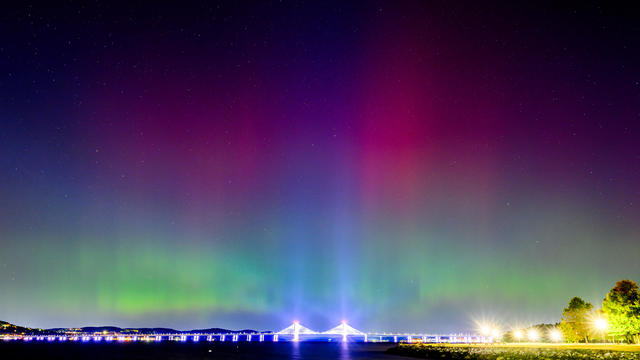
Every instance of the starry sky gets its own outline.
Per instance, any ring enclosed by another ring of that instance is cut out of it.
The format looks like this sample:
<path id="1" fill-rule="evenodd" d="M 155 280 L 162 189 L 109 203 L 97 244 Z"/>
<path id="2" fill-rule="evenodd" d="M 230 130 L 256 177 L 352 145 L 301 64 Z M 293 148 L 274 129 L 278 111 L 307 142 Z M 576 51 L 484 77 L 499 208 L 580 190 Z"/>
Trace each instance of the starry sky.
<path id="1" fill-rule="evenodd" d="M 340 1 L 180 2 L 180 7 L 140 2 L 69 2 L 46 6 L 20 2 L 0 10 L 0 319 L 33 327 L 100 325 L 280 329 L 297 319 L 310 328 L 324 331 L 346 318 L 356 329 L 445 332 L 474 330 L 474 320 L 491 318 L 504 326 L 556 321 L 571 296 L 581 296 L 597 305 L 620 278 L 640 279 L 640 25 L 637 10 L 593 4 L 442 2 L 365 2 L 358 5 Z"/>

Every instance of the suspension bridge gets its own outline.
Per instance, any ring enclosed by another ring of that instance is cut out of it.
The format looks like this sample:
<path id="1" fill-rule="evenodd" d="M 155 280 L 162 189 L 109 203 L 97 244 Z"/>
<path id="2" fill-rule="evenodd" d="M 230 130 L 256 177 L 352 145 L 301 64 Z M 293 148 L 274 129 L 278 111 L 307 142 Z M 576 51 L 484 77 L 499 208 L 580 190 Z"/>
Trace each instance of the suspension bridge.
<path id="1" fill-rule="evenodd" d="M 286 341 L 291 342 L 308 341 L 365 342 L 412 343 L 416 342 L 431 343 L 490 343 L 495 340 L 491 337 L 468 334 L 432 334 L 410 333 L 376 332 L 363 332 L 349 325 L 345 321 L 331 329 L 321 332 L 312 330 L 302 325 L 298 321 L 294 321 L 291 325 L 277 332 L 240 332 L 218 333 L 182 333 L 143 335 L 119 334 L 72 334 L 40 335 L 36 336 L 28 335 L 0 335 L 1 341 L 48 342 L 91 342 L 95 343 L 104 342 L 159 342 L 168 341 L 197 343 L 202 342 L 277 342 Z"/>

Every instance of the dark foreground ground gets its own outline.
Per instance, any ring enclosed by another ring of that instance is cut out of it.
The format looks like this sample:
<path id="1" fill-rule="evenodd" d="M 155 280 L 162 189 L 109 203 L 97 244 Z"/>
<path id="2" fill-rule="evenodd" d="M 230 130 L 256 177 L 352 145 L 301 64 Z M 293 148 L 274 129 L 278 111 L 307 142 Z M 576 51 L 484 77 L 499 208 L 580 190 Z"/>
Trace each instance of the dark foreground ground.
<path id="1" fill-rule="evenodd" d="M 515 343 L 507 344 L 500 343 L 496 344 L 399 344 L 388 352 L 398 355 L 408 356 L 425 359 L 460 360 L 594 360 L 640 360 L 640 346 L 636 345 L 604 344 L 522 343 Z"/>
<path id="2" fill-rule="evenodd" d="M 406 357 L 391 355 L 384 352 L 394 344 L 354 343 L 343 344 L 339 343 L 308 342 L 294 343 L 287 342 L 275 343 L 183 343 L 166 342 L 160 343 L 54 343 L 24 342 L 0 342 L 0 359 L 156 359 L 260 359 L 264 360 L 281 359 L 334 359 L 351 360 L 406 359 Z"/>

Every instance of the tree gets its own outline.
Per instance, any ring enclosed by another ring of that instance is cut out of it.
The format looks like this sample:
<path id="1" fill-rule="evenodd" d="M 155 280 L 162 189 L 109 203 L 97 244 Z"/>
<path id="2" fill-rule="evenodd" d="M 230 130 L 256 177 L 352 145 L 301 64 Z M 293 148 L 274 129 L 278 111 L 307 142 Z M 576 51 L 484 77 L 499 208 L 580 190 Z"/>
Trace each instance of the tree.
<path id="1" fill-rule="evenodd" d="M 624 338 L 626 342 L 640 342 L 640 294 L 638 284 L 630 280 L 621 280 L 610 290 L 603 302 L 602 308 L 603 312 L 606 316 L 608 324 L 608 333 L 613 336 L 620 336 Z"/>
<path id="2" fill-rule="evenodd" d="M 563 319 L 562 320 L 558 326 L 563 335 L 563 340 L 570 343 L 574 343 L 578 342 L 582 340 L 582 337 L 580 337 L 574 328 L 574 326 Z"/>
<path id="3" fill-rule="evenodd" d="M 569 302 L 568 307 L 563 309 L 562 320 L 559 326 L 565 339 L 570 342 L 577 342 L 583 339 L 588 343 L 589 337 L 589 324 L 588 319 L 593 309 L 593 305 L 578 297 L 574 297 Z"/>

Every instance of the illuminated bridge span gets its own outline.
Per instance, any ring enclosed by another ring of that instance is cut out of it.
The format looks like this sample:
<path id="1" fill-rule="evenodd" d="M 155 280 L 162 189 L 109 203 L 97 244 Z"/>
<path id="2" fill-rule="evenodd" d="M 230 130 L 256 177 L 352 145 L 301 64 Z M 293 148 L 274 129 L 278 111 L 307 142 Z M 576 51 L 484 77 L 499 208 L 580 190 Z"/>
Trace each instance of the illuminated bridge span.
<path id="1" fill-rule="evenodd" d="M 372 332 L 366 333 L 352 327 L 344 321 L 339 325 L 333 328 L 323 332 L 318 332 L 301 325 L 297 320 L 292 325 L 272 335 L 278 340 L 294 341 L 341 341 L 345 342 L 349 341 L 354 342 L 392 342 L 396 343 L 401 342 L 448 343 L 483 343 L 494 342 L 493 338 L 473 335 L 450 334 L 444 335 L 425 334 L 415 333 L 380 333 Z"/>
<path id="2" fill-rule="evenodd" d="M 0 337 L 3 341 L 72 342 L 156 342 L 169 341 L 198 343 L 199 342 L 240 342 L 319 341 L 366 342 L 385 342 L 396 343 L 400 342 L 449 343 L 484 343 L 493 342 L 493 338 L 473 335 L 450 334 L 442 335 L 411 333 L 366 333 L 349 326 L 345 321 L 333 328 L 323 332 L 317 332 L 301 325 L 296 320 L 292 325 L 278 332 L 230 333 L 206 333 L 137 335 L 123 334 L 105 335 L 101 334 L 87 335 L 51 335 L 41 336 L 19 335 L 5 335 Z"/>

